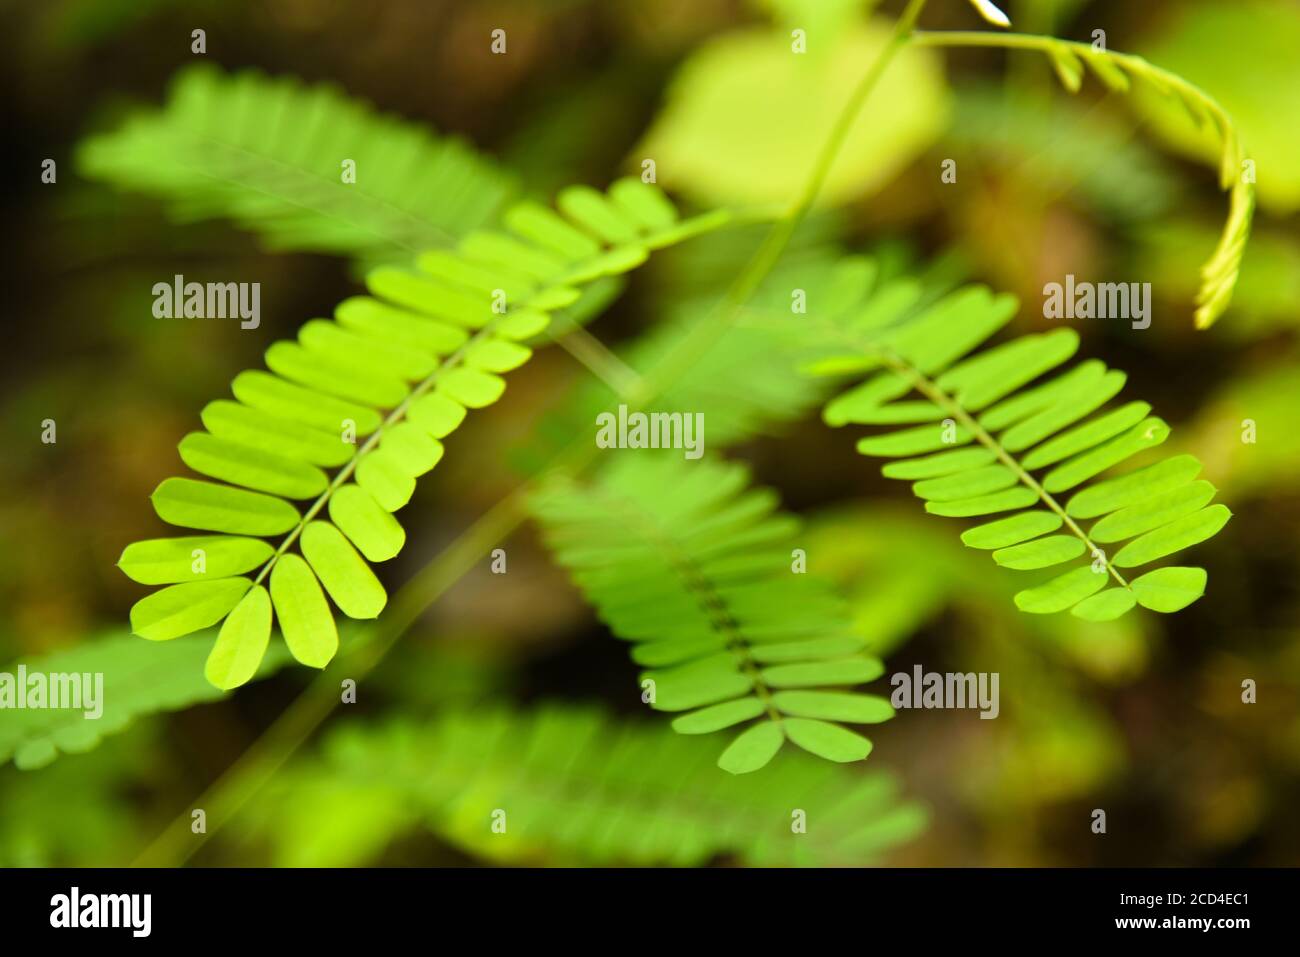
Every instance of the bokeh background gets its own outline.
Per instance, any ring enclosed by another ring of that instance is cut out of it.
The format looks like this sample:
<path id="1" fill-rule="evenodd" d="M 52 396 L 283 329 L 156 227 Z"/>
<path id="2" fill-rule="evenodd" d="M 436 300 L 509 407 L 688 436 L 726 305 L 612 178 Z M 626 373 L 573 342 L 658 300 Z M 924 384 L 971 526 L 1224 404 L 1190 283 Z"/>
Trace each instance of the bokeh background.
<path id="1" fill-rule="evenodd" d="M 1227 204 L 1193 137 L 1139 97 L 1061 91 L 1043 57 L 994 51 L 905 50 L 867 106 L 831 176 L 822 207 L 797 238 L 795 256 L 867 250 L 900 271 L 980 281 L 1023 298 L 1013 332 L 1042 330 L 1041 286 L 1064 276 L 1153 283 L 1154 324 L 1139 334 L 1122 322 L 1078 322 L 1082 351 L 1129 373 L 1129 387 L 1175 427 L 1172 443 L 1197 454 L 1236 518 L 1194 558 L 1210 571 L 1208 596 L 1177 616 L 1132 615 L 1108 626 L 1020 615 L 1010 601 L 1015 576 L 960 545 L 953 523 L 933 518 L 812 413 L 730 450 L 809 522 L 810 552 L 852 597 L 858 622 L 894 671 L 1000 671 L 1002 717 L 983 722 L 971 711 L 907 711 L 875 731 L 870 767 L 888 769 L 929 812 L 927 828 L 874 860 L 901 865 L 1296 865 L 1300 856 L 1300 360 L 1300 6 L 1290 0 L 1107 2 L 1027 0 L 1005 4 L 1017 30 L 1106 43 L 1187 76 L 1226 105 L 1258 165 L 1260 209 L 1233 306 L 1208 333 L 1191 326 L 1199 266 L 1214 246 Z M 335 254 L 266 250 L 257 233 L 220 216 L 182 223 L 168 204 L 83 173 L 78 145 L 163 102 L 172 76 L 196 61 L 328 83 L 437 134 L 456 134 L 501 166 L 523 195 L 546 197 L 568 182 L 603 184 L 655 157 L 661 184 L 686 207 L 789 202 L 797 193 L 823 129 L 902 4 L 861 0 L 602 0 L 595 2 L 233 0 L 10 0 L 0 45 L 7 117 L 5 338 L 0 354 L 0 667 L 127 635 L 127 609 L 145 592 L 113 567 L 125 543 L 163 533 L 147 495 L 180 466 L 174 445 L 239 370 L 259 364 L 264 347 L 358 290 L 357 264 Z M 141 717 L 94 748 L 28 771 L 0 765 L 0 864 L 332 864 L 619 863 L 627 858 L 545 841 L 493 846 L 447 769 L 433 811 L 360 766 L 342 740 L 357 726 L 423 723 L 478 704 L 507 702 L 523 712 L 549 700 L 599 706 L 608 721 L 666 725 L 639 705 L 634 668 L 526 526 L 508 540 L 509 574 L 491 576 L 486 557 L 414 626 L 363 682 L 358 702 L 311 716 L 312 674 L 291 667 L 223 699 Z M 381 574 L 392 592 L 523 478 L 540 421 L 589 375 L 560 349 L 548 349 L 512 379 L 507 399 L 470 422 L 403 514 L 410 544 Z M 616 349 L 724 289 L 755 238 L 748 234 L 668 253 L 637 273 L 591 331 Z M 262 282 L 262 328 L 153 319 L 151 285 L 175 274 Z M 921 22 L 928 29 L 986 29 L 965 0 L 931 0 Z M 190 840 L 189 813 L 203 795 L 237 808 L 206 841 Z M 791 65 L 792 27 L 809 31 L 807 62 Z M 742 845 L 691 863 L 751 864 Z M 1109 834 L 1090 833 L 1091 809 L 1107 809 Z M 490 54 L 489 34 L 506 29 L 508 54 Z M 207 54 L 190 53 L 192 29 L 207 30 Z M 42 159 L 57 160 L 57 183 L 40 182 Z M 1242 680 L 1258 682 L 1258 703 L 1241 703 Z M 57 421 L 57 444 L 40 442 L 42 420 Z M 940 182 L 943 160 L 957 160 L 957 183 Z M 1244 419 L 1256 422 L 1257 442 L 1241 442 Z M 334 698 L 343 670 L 322 677 Z"/>

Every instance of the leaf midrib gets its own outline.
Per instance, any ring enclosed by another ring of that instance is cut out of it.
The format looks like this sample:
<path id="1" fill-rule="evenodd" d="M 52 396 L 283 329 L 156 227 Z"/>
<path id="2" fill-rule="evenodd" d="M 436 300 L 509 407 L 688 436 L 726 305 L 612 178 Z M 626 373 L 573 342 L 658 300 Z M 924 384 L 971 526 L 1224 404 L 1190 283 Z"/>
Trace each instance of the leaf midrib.
<path id="1" fill-rule="evenodd" d="M 1037 495 L 1041 503 L 1061 518 L 1066 527 L 1085 544 L 1087 554 L 1095 560 L 1099 555 L 1110 575 L 1124 588 L 1130 588 L 1129 584 L 1111 562 L 1106 552 L 1094 544 L 1091 539 L 1056 500 L 1008 450 L 970 415 L 961 404 L 905 359 L 885 347 L 877 346 L 872 351 L 896 374 L 904 378 L 919 392 L 950 415 L 982 445 L 994 454 L 1002 464 L 1011 470 L 1019 482 Z"/>
<path id="2" fill-rule="evenodd" d="M 668 563 L 685 583 L 708 618 L 710 625 L 727 639 L 726 650 L 731 651 L 771 720 L 779 723 L 784 717 L 772 702 L 772 692 L 761 676 L 761 670 L 749 651 L 749 641 L 744 635 L 722 596 L 697 563 L 679 547 L 671 536 L 663 533 L 654 517 L 633 500 L 611 494 L 605 489 L 593 486 L 588 491 L 604 500 L 614 509 L 623 511 L 628 518 L 640 527 L 642 536 L 661 552 Z M 700 709 L 691 707 L 686 714 Z"/>

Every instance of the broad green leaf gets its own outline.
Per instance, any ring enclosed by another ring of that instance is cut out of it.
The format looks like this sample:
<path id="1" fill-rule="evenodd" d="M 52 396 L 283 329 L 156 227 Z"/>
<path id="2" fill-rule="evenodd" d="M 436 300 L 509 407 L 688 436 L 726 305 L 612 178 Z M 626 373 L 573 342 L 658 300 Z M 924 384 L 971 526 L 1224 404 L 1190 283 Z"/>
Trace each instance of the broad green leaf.
<path id="1" fill-rule="evenodd" d="M 417 265 L 421 272 L 437 281 L 427 287 L 439 290 L 423 306 L 435 314 L 448 303 L 459 303 L 455 310 L 478 310 L 484 302 L 491 303 L 503 294 L 506 301 L 513 303 L 531 298 L 538 286 L 526 273 L 511 266 L 487 265 L 473 261 L 464 256 L 436 249 L 418 254 Z"/>
<path id="2" fill-rule="evenodd" d="M 1073 517 L 1085 519 L 1107 514 L 1121 508 L 1139 505 L 1156 496 L 1190 483 L 1201 472 L 1201 463 L 1192 455 L 1178 455 L 1119 477 L 1100 482 L 1072 496 L 1066 507 L 1067 513 Z"/>
<path id="3" fill-rule="evenodd" d="M 772 696 L 772 704 L 784 714 L 807 718 L 813 718 L 860 723 L 878 723 L 894 718 L 895 712 L 888 699 L 879 696 L 830 691 L 777 691 Z"/>
<path id="4" fill-rule="evenodd" d="M 526 201 L 509 208 L 504 217 L 505 223 L 511 231 L 558 255 L 565 260 L 579 260 L 596 255 L 600 250 L 600 245 L 593 239 L 548 208 L 538 203 Z"/>
<path id="5" fill-rule="evenodd" d="M 962 533 L 961 539 L 967 546 L 980 549 L 993 549 L 1004 548 L 1055 530 L 1063 524 L 1063 519 L 1055 513 L 1043 511 L 1029 511 L 1017 515 L 976 526 Z"/>
<path id="6" fill-rule="evenodd" d="M 1039 586 L 1018 592 L 1014 597 L 1017 607 L 1026 612 L 1037 614 L 1055 613 L 1067 609 L 1103 588 L 1111 578 L 1105 571 L 1095 572 L 1089 564 L 1063 574 Z"/>
<path id="7" fill-rule="evenodd" d="M 477 230 L 462 238 L 458 248 L 462 254 L 474 261 L 519 272 L 538 282 L 545 282 L 562 273 L 568 264 L 566 260 L 506 234 L 489 230 Z"/>
<path id="8" fill-rule="evenodd" d="M 153 641 L 170 640 L 213 625 L 226 616 L 251 586 L 251 581 L 243 576 L 212 581 L 190 582 L 172 585 L 155 592 L 135 603 L 130 612 L 132 632 Z"/>
<path id="9" fill-rule="evenodd" d="M 613 245 L 636 241 L 639 226 L 636 221 L 622 212 L 620 207 L 608 200 L 604 194 L 590 187 L 579 185 L 565 188 L 556 196 L 556 205 L 567 217 L 590 233 Z"/>
<path id="10" fill-rule="evenodd" d="M 340 487 L 331 495 L 328 506 L 331 519 L 370 562 L 388 561 L 399 553 L 405 542 L 405 531 L 393 516 L 381 507 L 369 493 L 357 485 L 349 483 Z"/>
<path id="11" fill-rule="evenodd" d="M 282 455 L 202 432 L 194 432 L 185 436 L 178 445 L 181 458 L 195 472 L 233 484 L 287 498 L 306 499 L 319 496 L 329 484 L 325 473 L 315 466 Z"/>
<path id="12" fill-rule="evenodd" d="M 946 502 L 926 502 L 926 511 L 934 514 L 952 517 L 972 517 L 1027 507 L 1038 502 L 1038 494 L 1031 489 L 1022 485 L 986 495 Z"/>
<path id="13" fill-rule="evenodd" d="M 654 698 L 652 706 L 657 710 L 676 711 L 696 708 L 743 695 L 752 689 L 752 681 L 738 670 L 735 656 L 728 651 L 675 667 L 643 674 L 642 681 L 654 681 Z"/>
<path id="14" fill-rule="evenodd" d="M 794 743 L 805 750 L 831 761 L 842 763 L 862 760 L 866 758 L 872 749 L 871 742 L 860 735 L 834 724 L 825 721 L 802 718 L 788 718 L 783 723 L 786 736 Z"/>
<path id="15" fill-rule="evenodd" d="M 1042 410 L 1049 408 L 1076 389 L 1082 383 L 1098 381 L 1105 370 L 1104 364 L 1096 360 L 1087 360 L 1041 384 L 1007 397 L 980 414 L 977 422 L 990 432 L 998 432 Z"/>
<path id="16" fill-rule="evenodd" d="M 309 667 L 324 668 L 338 651 L 338 637 L 334 619 L 318 581 L 305 560 L 293 553 L 284 553 L 276 562 L 270 574 L 270 593 L 284 639 L 295 659 Z"/>
<path id="17" fill-rule="evenodd" d="M 751 696 L 703 708 L 675 718 L 672 723 L 673 729 L 682 734 L 692 734 L 711 733 L 760 716 L 766 710 L 759 699 Z"/>
<path id="18" fill-rule="evenodd" d="M 872 21 L 821 35 L 818 51 L 807 56 L 792 55 L 787 32 L 752 29 L 727 33 L 698 49 L 678 71 L 668 104 L 634 155 L 655 157 L 661 184 L 686 192 L 706 206 L 785 203 L 798 192 L 864 68 L 882 52 L 890 33 L 884 22 Z M 821 193 L 822 202 L 837 205 L 887 183 L 932 141 L 943 128 L 947 106 L 939 64 L 929 51 L 907 46 L 900 51 L 853 122 Z M 771 125 L 774 116 L 783 117 L 779 132 Z"/>
<path id="19" fill-rule="evenodd" d="M 375 409 L 293 384 L 261 370 L 247 370 L 236 376 L 232 383 L 232 390 L 237 399 L 246 406 L 335 435 L 342 435 L 350 423 L 358 436 L 368 435 L 381 425 L 382 417 Z"/>
<path id="20" fill-rule="evenodd" d="M 395 466 L 400 468 L 405 474 L 413 478 L 427 473 L 442 459 L 444 452 L 443 444 L 432 437 L 423 429 L 409 422 L 403 422 L 385 430 L 381 439 L 381 448 L 389 457 Z"/>
<path id="21" fill-rule="evenodd" d="M 271 599 L 265 587 L 257 584 L 247 592 L 222 624 L 217 640 L 206 662 L 204 672 L 206 679 L 218 688 L 229 690 L 247 683 L 257 672 L 268 648 L 272 619 Z"/>
<path id="22" fill-rule="evenodd" d="M 1126 545 L 1114 556 L 1112 563 L 1118 567 L 1136 567 L 1177 552 L 1212 537 L 1226 524 L 1232 514 L 1226 506 L 1217 504 L 1177 519 L 1167 525 L 1146 533 Z"/>
<path id="23" fill-rule="evenodd" d="M 301 546 L 303 554 L 337 606 L 351 619 L 368 619 L 377 617 L 387 602 L 386 592 L 370 568 L 338 529 L 327 522 L 313 521 L 304 527 L 301 537 Z"/>
<path id="24" fill-rule="evenodd" d="M 720 651 L 726 647 L 726 637 L 717 633 L 709 633 L 681 638 L 647 641 L 637 645 L 630 651 L 633 662 L 647 667 L 660 668 L 683 663 L 707 654 Z"/>
<path id="25" fill-rule="evenodd" d="M 397 511 L 407 504 L 415 489 L 415 480 L 394 453 L 381 448 L 365 455 L 359 460 L 355 473 L 357 484 L 371 495 L 378 504 L 389 512 Z"/>
<path id="26" fill-rule="evenodd" d="M 1000 491 L 1016 484 L 1018 480 L 1015 473 L 1003 465 L 991 465 L 947 476 L 919 481 L 913 485 L 913 491 L 918 497 L 937 502 L 948 502 L 972 498 Z"/>
<path id="27" fill-rule="evenodd" d="M 497 320 L 493 328 L 497 336 L 514 341 L 525 341 L 539 335 L 548 328 L 551 318 L 547 313 L 537 308 L 512 309 L 503 317 Z M 587 288 L 590 292 L 598 287 L 594 285 Z"/>
<path id="28" fill-rule="evenodd" d="M 367 273 L 366 286 L 375 296 L 405 308 L 415 310 L 427 318 L 476 330 L 486 326 L 493 318 L 490 295 L 478 293 L 472 294 L 425 274 L 416 273 L 406 269 L 382 267 Z M 427 261 L 427 253 L 420 261 Z"/>
<path id="29" fill-rule="evenodd" d="M 439 380 L 436 388 L 438 392 L 468 408 L 476 409 L 488 406 L 497 401 L 505 391 L 505 381 L 494 374 L 463 368 L 457 368 L 448 373 Z"/>
<path id="30" fill-rule="evenodd" d="M 1015 313 L 1018 305 L 1015 297 L 1007 294 L 994 295 L 984 286 L 967 286 L 949 294 L 913 319 L 890 330 L 883 337 L 883 343 L 925 375 L 935 374 L 991 336 L 1005 325 Z"/>
<path id="31" fill-rule="evenodd" d="M 850 654 L 864 649 L 866 643 L 859 635 L 845 635 L 822 638 L 815 638 L 789 642 L 767 643 L 757 645 L 749 651 L 751 656 L 758 663 L 768 663 L 812 660 Z"/>
<path id="32" fill-rule="evenodd" d="M 678 220 L 678 213 L 672 203 L 667 201 L 660 191 L 649 187 L 636 177 L 623 177 L 610 185 L 609 194 L 625 216 L 635 220 L 645 229 L 654 230 L 670 228 Z"/>
<path id="33" fill-rule="evenodd" d="M 1055 494 L 1072 488 L 1139 452 L 1163 443 L 1169 435 L 1169 426 L 1158 418 L 1150 417 L 1129 430 L 1093 449 L 1068 460 L 1047 473 L 1041 484 L 1046 491 Z"/>
<path id="34" fill-rule="evenodd" d="M 293 506 L 281 499 L 268 495 L 204 481 L 176 477 L 163 480 L 151 497 L 156 513 L 167 523 L 184 527 L 249 535 L 271 535 L 287 532 L 298 523 L 299 513 Z"/>
<path id="35" fill-rule="evenodd" d="M 210 536 L 191 536 L 146 540 L 130 544 L 124 550 L 118 564 L 125 574 L 141 584 L 154 585 L 227 578 L 258 568 L 274 554 L 274 548 L 262 539 L 224 535 Z"/>
<path id="36" fill-rule="evenodd" d="M 532 351 L 526 347 L 501 339 L 480 339 L 467 347 L 464 358 L 467 367 L 490 373 L 501 373 L 513 370 L 524 364 L 532 355 Z"/>
<path id="37" fill-rule="evenodd" d="M 1171 566 L 1154 570 L 1134 580 L 1130 584 L 1139 604 L 1151 610 L 1164 613 L 1170 613 L 1178 611 L 1195 601 L 1204 594 L 1207 577 L 1205 570 L 1200 568 Z"/>
<path id="38" fill-rule="evenodd" d="M 442 439 L 459 427 L 466 415 L 466 407 L 443 394 L 433 392 L 419 397 L 412 401 L 407 410 L 407 418 L 435 438 Z"/>
<path id="39" fill-rule="evenodd" d="M 345 300 L 336 306 L 334 315 L 340 325 L 373 339 L 408 347 L 432 356 L 448 356 L 467 343 L 468 334 L 462 327 L 438 321 L 364 296 L 356 296 Z"/>
<path id="40" fill-rule="evenodd" d="M 1199 510 L 1215 496 L 1217 490 L 1209 481 L 1196 480 L 1141 500 L 1137 503 L 1112 512 L 1094 524 L 1088 535 L 1094 542 L 1107 543 L 1122 541 L 1158 528 Z"/>
<path id="41" fill-rule="evenodd" d="M 356 333 L 335 322 L 318 319 L 309 321 L 299 330 L 298 341 L 309 352 L 327 359 L 333 364 L 345 365 L 358 369 L 368 377 L 414 382 L 426 379 L 437 367 L 437 360 L 427 352 L 401 345 L 392 345 L 390 340 Z"/>
<path id="42" fill-rule="evenodd" d="M 852 423 L 869 422 L 879 407 L 908 393 L 912 388 L 911 383 L 889 370 L 874 376 L 834 398 L 824 407 L 823 418 L 828 425 L 837 426 Z"/>
<path id="43" fill-rule="evenodd" d="M 938 378 L 936 385 L 959 402 L 964 409 L 973 412 L 1003 398 L 1069 359 L 1077 349 L 1080 337 L 1073 329 L 1059 329 L 1042 335 L 1025 336 L 992 348 L 974 357 L 963 360 Z"/>
<path id="44" fill-rule="evenodd" d="M 795 664 L 787 664 L 763 668 L 760 674 L 762 681 L 771 688 L 792 688 L 837 685 L 853 685 L 870 682 L 881 676 L 884 671 L 883 663 L 874 658 L 860 657 L 850 657 Z"/>
<path id="45" fill-rule="evenodd" d="M 718 759 L 718 767 L 733 774 L 744 774 L 758 770 L 767 765 L 781 748 L 785 740 L 782 725 L 774 722 L 763 722 L 747 729 L 735 738 Z"/>
<path id="46" fill-rule="evenodd" d="M 1071 609 L 1071 614 L 1085 620 L 1097 622 L 1108 621 L 1118 618 L 1134 607 L 1138 600 L 1132 588 L 1113 587 L 1102 591 L 1085 599 Z"/>
<path id="47" fill-rule="evenodd" d="M 1019 452 L 1048 438 L 1099 408 L 1120 392 L 1127 378 L 1124 373 L 1110 369 L 1094 383 L 1076 388 L 1050 407 L 1009 428 L 999 439 L 1001 445 L 1009 451 Z"/>
<path id="48" fill-rule="evenodd" d="M 282 340 L 271 345 L 264 356 L 268 367 L 279 376 L 312 390 L 372 407 L 387 409 L 397 407 L 407 396 L 408 388 L 400 379 L 371 374 L 351 363 L 310 351 L 295 342 Z"/>
<path id="49" fill-rule="evenodd" d="M 1122 433 L 1144 419 L 1150 410 L 1149 403 L 1132 402 L 1061 434 L 1037 447 L 1022 459 L 1023 468 L 1034 470 L 1051 465 L 1091 448 Z"/>
<path id="50" fill-rule="evenodd" d="M 910 457 L 945 448 L 964 445 L 972 440 L 972 435 L 961 426 L 955 426 L 951 430 L 939 424 L 932 424 L 899 431 L 880 436 L 871 436 L 859 440 L 856 447 L 859 454 L 884 457 Z"/>
<path id="51" fill-rule="evenodd" d="M 882 468 L 882 474 L 889 478 L 905 480 L 915 480 L 935 478 L 966 471 L 992 463 L 996 457 L 994 451 L 981 447 L 973 447 L 937 453 L 919 458 L 886 463 Z"/>
<path id="52" fill-rule="evenodd" d="M 345 464 L 352 456 L 356 447 L 343 441 L 341 428 L 330 434 L 229 400 L 217 400 L 206 405 L 201 413 L 202 422 L 209 432 L 224 439 L 319 466 L 335 467 Z"/>
<path id="53" fill-rule="evenodd" d="M 1023 570 L 1045 568 L 1077 557 L 1085 551 L 1085 543 L 1075 535 L 1052 535 L 997 550 L 992 555 L 995 562 L 1005 567 Z"/>

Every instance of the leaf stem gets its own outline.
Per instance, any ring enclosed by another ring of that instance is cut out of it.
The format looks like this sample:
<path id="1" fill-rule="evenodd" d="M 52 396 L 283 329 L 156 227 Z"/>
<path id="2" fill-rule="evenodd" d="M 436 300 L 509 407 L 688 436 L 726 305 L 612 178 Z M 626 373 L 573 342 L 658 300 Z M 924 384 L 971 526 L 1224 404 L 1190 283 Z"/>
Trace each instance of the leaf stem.
<path id="1" fill-rule="evenodd" d="M 972 416 L 952 397 L 900 356 L 882 348 L 875 348 L 872 352 L 879 356 L 891 370 L 911 383 L 915 389 L 953 418 L 983 446 L 994 454 L 1003 465 L 1013 472 L 1021 483 L 1035 493 L 1043 504 L 1060 518 L 1068 529 L 1084 543 L 1088 555 L 1094 559 L 1100 557 L 1109 572 L 1121 587 L 1128 588 L 1128 583 L 1121 574 L 1111 563 L 1105 552 L 1093 543 L 1089 537 L 1048 491 Z"/>

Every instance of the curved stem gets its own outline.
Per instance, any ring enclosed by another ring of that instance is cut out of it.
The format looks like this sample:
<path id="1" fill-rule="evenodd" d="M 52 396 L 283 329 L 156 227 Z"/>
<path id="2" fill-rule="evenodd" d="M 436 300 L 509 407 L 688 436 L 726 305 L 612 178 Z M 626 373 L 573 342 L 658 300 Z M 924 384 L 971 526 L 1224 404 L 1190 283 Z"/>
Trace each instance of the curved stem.
<path id="1" fill-rule="evenodd" d="M 1228 132 L 1235 128 L 1230 116 L 1218 101 L 1204 90 L 1175 73 L 1156 66 L 1140 56 L 1108 50 L 1098 50 L 1088 43 L 1060 39 L 1048 36 L 970 31 L 918 31 L 913 34 L 913 42 L 920 46 L 939 47 L 975 47 L 1032 50 L 1051 56 L 1052 50 L 1063 47 L 1084 58 L 1099 55 L 1123 64 L 1134 73 L 1145 77 L 1159 87 L 1173 88 L 1196 100 L 1213 116 L 1225 140 L 1229 139 Z"/>

